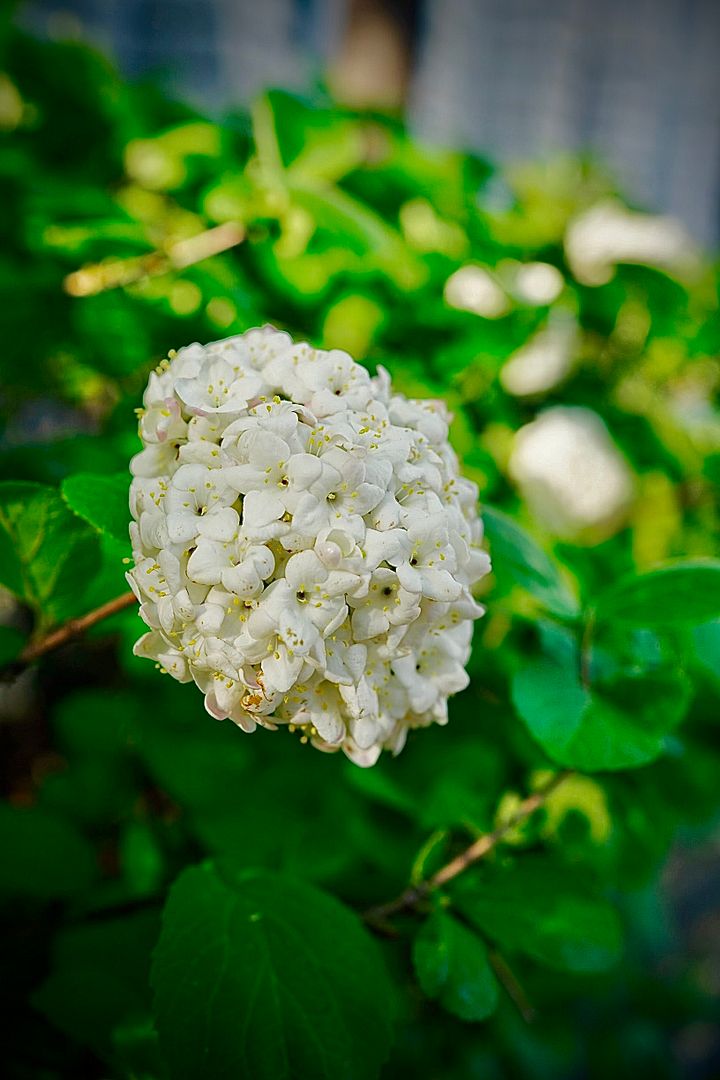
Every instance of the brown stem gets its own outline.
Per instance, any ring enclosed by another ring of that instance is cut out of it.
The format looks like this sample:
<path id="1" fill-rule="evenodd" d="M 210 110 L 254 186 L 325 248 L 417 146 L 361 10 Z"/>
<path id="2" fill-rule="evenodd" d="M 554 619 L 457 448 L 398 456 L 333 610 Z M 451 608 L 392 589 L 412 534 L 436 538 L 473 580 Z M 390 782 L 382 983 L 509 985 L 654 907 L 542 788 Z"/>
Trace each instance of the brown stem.
<path id="1" fill-rule="evenodd" d="M 489 950 L 488 957 L 497 978 L 516 1007 L 523 1020 L 527 1023 L 532 1023 L 536 1016 L 536 1012 L 525 991 L 506 960 L 497 950 Z"/>
<path id="2" fill-rule="evenodd" d="M 184 269 L 208 258 L 231 249 L 244 241 L 246 234 L 243 226 L 235 222 L 226 222 L 195 235 L 176 242 L 166 250 L 159 250 L 138 256 L 85 266 L 67 276 L 64 281 L 65 291 L 72 296 L 81 297 L 93 295 L 111 289 L 132 284 L 146 277 Z"/>
<path id="3" fill-rule="evenodd" d="M 84 615 L 70 620 L 41 638 L 28 644 L 23 650 L 18 659 L 17 664 L 24 667 L 45 654 L 58 648 L 73 639 L 81 635 L 91 627 L 137 602 L 136 598 L 132 592 L 127 592 Z"/>
<path id="4" fill-rule="evenodd" d="M 470 866 L 485 856 L 514 828 L 535 813 L 566 778 L 571 775 L 572 769 L 557 774 L 546 784 L 521 802 L 514 814 L 494 830 L 481 836 L 429 878 L 417 884 L 409 886 L 395 899 L 374 907 L 364 913 L 364 919 L 382 932 L 387 932 L 388 918 L 404 910 L 413 909 L 434 890 L 450 881 Z"/>

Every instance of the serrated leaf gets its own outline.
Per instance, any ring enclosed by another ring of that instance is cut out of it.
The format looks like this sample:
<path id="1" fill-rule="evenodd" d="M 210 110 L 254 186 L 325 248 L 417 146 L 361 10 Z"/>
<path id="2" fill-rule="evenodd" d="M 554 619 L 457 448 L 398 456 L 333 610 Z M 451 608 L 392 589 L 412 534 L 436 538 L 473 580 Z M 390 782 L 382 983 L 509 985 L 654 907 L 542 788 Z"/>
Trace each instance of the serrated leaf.
<path id="1" fill-rule="evenodd" d="M 197 1080 L 211 1076 L 216 1080 L 246 1076 L 259 1080 L 293 1080 L 297 1077 L 333 1080 L 360 1080 L 376 1076 L 389 1048 L 391 1033 L 391 991 L 376 945 L 354 914 L 327 894 L 284 875 L 251 869 L 235 874 L 210 863 L 184 870 L 170 891 L 150 978 L 155 992 L 155 1015 L 161 1045 L 174 1080 Z"/>
<path id="2" fill-rule="evenodd" d="M 663 750 L 666 735 L 682 718 L 689 702 L 689 687 L 682 675 L 661 671 L 619 679 L 605 687 L 589 689 L 582 686 L 578 675 L 572 667 L 544 658 L 526 663 L 514 676 L 512 684 L 512 699 L 516 709 L 533 736 L 551 759 L 561 765 L 586 771 L 615 770 L 640 766 L 657 758 Z"/>
<path id="3" fill-rule="evenodd" d="M 596 617 L 599 622 L 616 622 L 641 627 L 684 625 L 696 625 L 720 617 L 720 560 L 708 559 L 673 563 L 620 581 L 604 593 L 597 604 Z"/>
<path id="4" fill-rule="evenodd" d="M 90 474 L 77 474 L 67 477 L 63 482 L 61 487 L 62 495 L 69 507 L 79 516 L 99 531 L 107 534 L 126 545 L 128 544 L 128 529 L 130 518 L 128 496 L 130 480 L 126 473 L 109 476 Z"/>
<path id="5" fill-rule="evenodd" d="M 498 580 L 508 579 L 529 592 L 549 611 L 562 617 L 574 617 L 578 611 L 578 605 L 561 576 L 558 567 L 526 531 L 505 514 L 491 507 L 483 506 L 482 513 L 485 535 L 489 542 L 494 571 Z"/>
<path id="6" fill-rule="evenodd" d="M 485 1019 L 493 1013 L 497 1005 L 498 993 L 497 984 L 489 962 L 486 946 L 479 937 L 450 914 L 438 909 L 429 916 L 415 939 L 413 949 L 413 961 L 419 984 L 428 997 L 438 999 L 445 1009 L 464 1020 L 477 1021 Z"/>
<path id="7" fill-rule="evenodd" d="M 621 929 L 616 913 L 610 903 L 592 894 L 565 868 L 544 856 L 525 854 L 511 867 L 486 868 L 459 878 L 453 889 L 453 900 L 459 910 L 480 930 L 504 950 L 525 954 L 553 969 L 581 973 L 606 971 L 620 958 L 622 940 Z"/>
<path id="8" fill-rule="evenodd" d="M 98 541 L 84 522 L 79 521 L 65 505 L 56 490 L 44 485 L 25 482 L 0 482 L 0 582 L 21 599 L 29 603 L 49 621 L 64 619 L 83 610 L 83 599 L 99 561 Z"/>

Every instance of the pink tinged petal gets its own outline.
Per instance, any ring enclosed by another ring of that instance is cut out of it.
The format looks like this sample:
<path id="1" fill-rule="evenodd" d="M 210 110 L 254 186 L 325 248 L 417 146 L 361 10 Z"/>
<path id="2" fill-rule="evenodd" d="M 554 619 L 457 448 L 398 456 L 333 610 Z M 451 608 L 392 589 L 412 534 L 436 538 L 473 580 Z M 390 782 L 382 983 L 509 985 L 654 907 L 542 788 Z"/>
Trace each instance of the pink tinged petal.
<path id="1" fill-rule="evenodd" d="M 373 718 L 367 717 L 362 717 L 358 719 L 351 719 L 349 725 L 352 738 L 356 745 L 362 750 L 367 750 L 373 747 L 379 733 L 377 721 Z"/>
<path id="2" fill-rule="evenodd" d="M 227 708 L 222 708 L 219 704 L 213 692 L 208 692 L 205 696 L 204 701 L 206 710 L 210 715 L 219 720 L 224 720 L 229 716 Z"/>
<path id="3" fill-rule="evenodd" d="M 381 747 L 377 746 L 373 746 L 368 749 L 362 749 L 351 743 L 347 743 L 342 746 L 343 751 L 348 759 L 360 767 L 367 768 L 374 766 L 379 758 L 381 753 Z"/>
<path id="4" fill-rule="evenodd" d="M 231 713 L 230 718 L 239 728 L 245 732 L 251 734 L 257 729 L 257 719 L 240 707 L 235 707 Z"/>

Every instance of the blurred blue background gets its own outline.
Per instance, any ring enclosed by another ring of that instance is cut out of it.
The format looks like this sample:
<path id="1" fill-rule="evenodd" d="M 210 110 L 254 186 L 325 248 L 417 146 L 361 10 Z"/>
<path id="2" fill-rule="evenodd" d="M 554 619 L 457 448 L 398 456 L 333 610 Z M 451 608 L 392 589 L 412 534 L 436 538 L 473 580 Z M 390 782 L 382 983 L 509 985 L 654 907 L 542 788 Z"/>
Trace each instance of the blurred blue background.
<path id="1" fill-rule="evenodd" d="M 478 150 L 501 162 L 543 157 L 565 150 L 590 150 L 609 165 L 623 188 L 642 206 L 678 216 L 707 249 L 715 245 L 720 234 L 720 4 L 715 0 L 473 0 L 261 0 L 36 0 L 21 7 L 20 19 L 35 31 L 51 36 L 87 38 L 111 53 L 127 76 L 158 76 L 168 89 L 212 110 L 243 104 L 270 84 L 302 90 L 323 77 L 339 98 L 355 104 L 406 109 L 416 133 L 443 144 Z"/>

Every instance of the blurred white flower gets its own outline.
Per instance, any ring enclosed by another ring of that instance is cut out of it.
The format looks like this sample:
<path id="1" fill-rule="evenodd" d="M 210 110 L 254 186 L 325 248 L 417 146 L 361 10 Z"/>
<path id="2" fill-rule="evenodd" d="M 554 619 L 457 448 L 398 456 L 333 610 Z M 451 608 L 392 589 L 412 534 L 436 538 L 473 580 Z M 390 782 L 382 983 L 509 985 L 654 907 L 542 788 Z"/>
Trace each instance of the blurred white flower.
<path id="1" fill-rule="evenodd" d="M 586 408 L 559 406 L 543 411 L 535 420 L 518 431 L 509 464 L 510 474 L 533 512 L 557 536 L 578 538 L 583 532 L 591 530 L 608 535 L 620 525 L 633 497 L 633 479 L 627 462 L 612 440 L 604 423 L 597 414 Z"/>
<path id="2" fill-rule="evenodd" d="M 574 318 L 566 311 L 554 310 L 546 325 L 532 336 L 529 341 L 509 357 L 500 372 L 500 381 L 507 392 L 519 397 L 527 397 L 548 391 L 562 381 L 571 369 L 578 340 L 578 329 Z"/>
<path id="3" fill-rule="evenodd" d="M 596 286 L 610 282 L 617 263 L 630 263 L 643 264 L 671 271 L 685 271 L 692 268 L 697 261 L 697 251 L 690 237 L 681 224 L 673 218 L 631 211 L 618 201 L 609 200 L 595 205 L 571 221 L 565 236 L 565 252 L 570 267 L 577 280 L 585 284 Z"/>
<path id="4" fill-rule="evenodd" d="M 412 401 L 393 393 L 386 371 L 373 378 L 345 352 L 316 350 L 268 327 L 203 347 L 190 345 L 150 377 L 139 427 L 144 449 L 132 460 L 131 533 L 135 565 L 128 577 L 149 630 L 136 645 L 136 654 L 153 658 L 178 681 L 194 681 L 204 694 L 207 712 L 220 719 L 229 717 L 245 731 L 290 724 L 322 750 L 342 750 L 358 764 L 373 765 L 383 748 L 399 753 L 409 728 L 447 720 L 447 697 L 465 686 L 473 619 L 483 611 L 472 599 L 470 589 L 489 569 L 474 485 L 458 476 L 458 462 L 448 443 L 448 415 L 440 402 Z"/>
<path id="5" fill-rule="evenodd" d="M 490 319 L 500 318 L 509 312 L 511 305 L 506 293 L 491 274 L 481 267 L 474 265 L 467 265 L 454 272 L 446 281 L 444 291 L 445 300 L 449 306 Z"/>
<path id="6" fill-rule="evenodd" d="M 513 289 L 518 299 L 529 305 L 538 306 L 550 305 L 557 299 L 564 287 L 564 279 L 560 271 L 551 264 L 539 262 L 532 262 L 521 265 L 514 276 Z"/>

